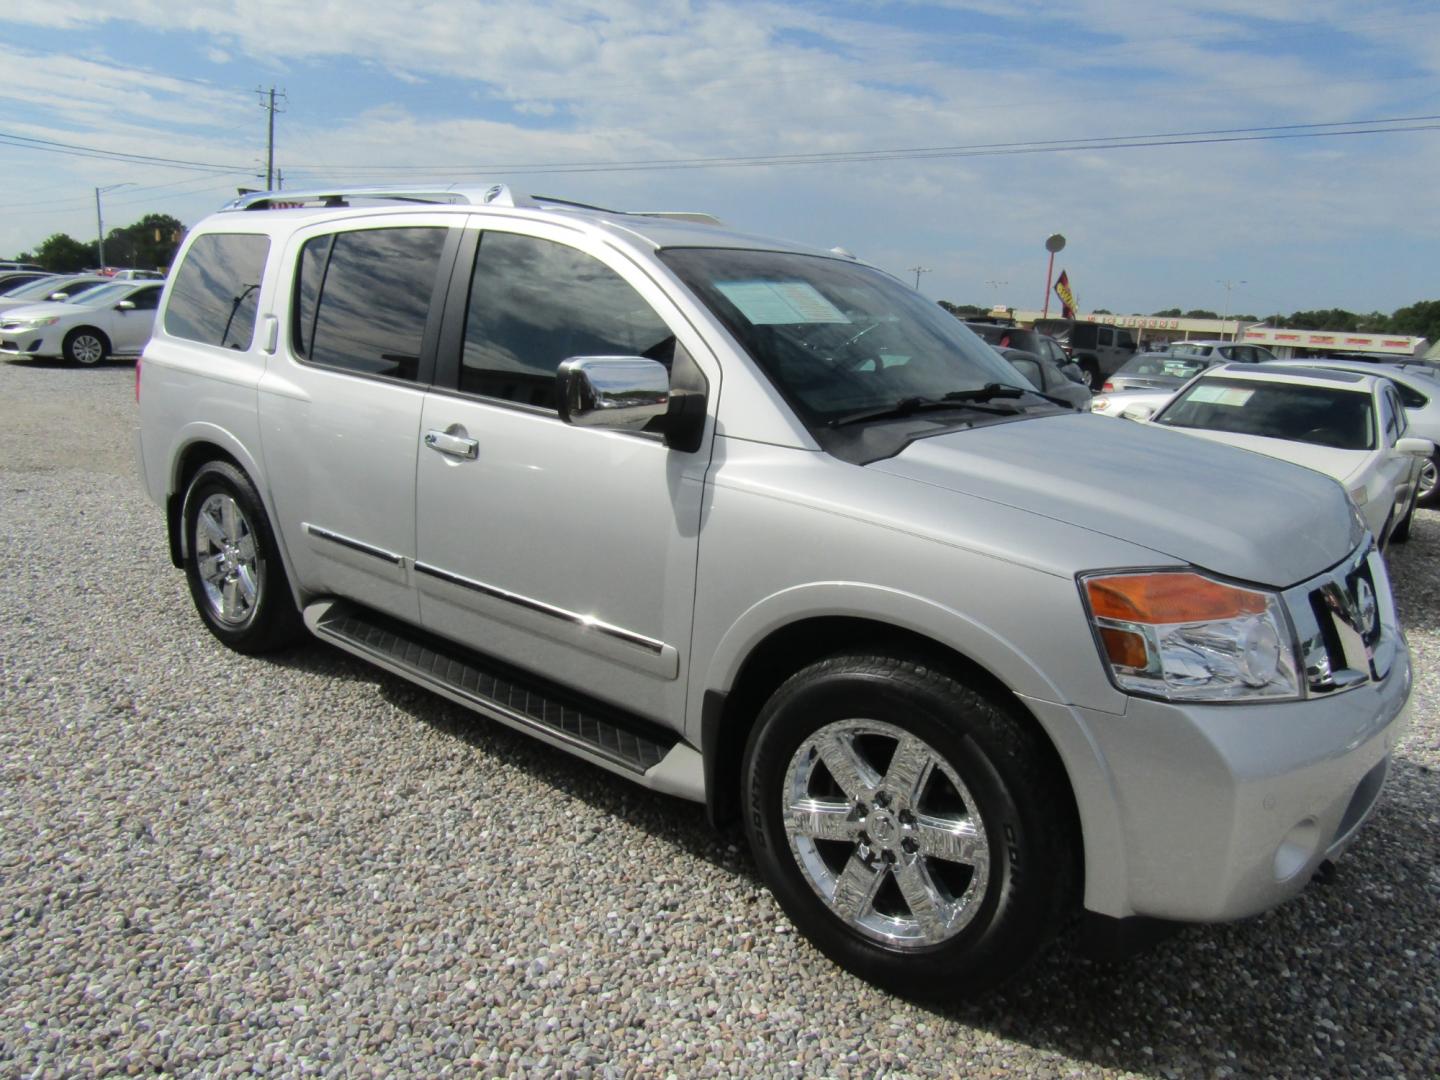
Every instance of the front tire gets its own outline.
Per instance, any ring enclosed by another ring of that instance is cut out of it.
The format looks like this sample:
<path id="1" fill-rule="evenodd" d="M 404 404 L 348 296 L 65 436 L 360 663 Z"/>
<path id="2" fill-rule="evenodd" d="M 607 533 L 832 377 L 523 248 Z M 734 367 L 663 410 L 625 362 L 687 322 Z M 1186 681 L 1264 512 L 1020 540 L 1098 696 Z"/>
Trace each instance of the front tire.
<path id="1" fill-rule="evenodd" d="M 108 356 L 110 349 L 109 343 L 104 334 L 92 328 L 82 327 L 71 331 L 64 340 L 63 351 L 65 358 L 72 363 L 85 366 L 89 366 L 99 363 Z"/>
<path id="2" fill-rule="evenodd" d="M 1417 504 L 1425 508 L 1440 507 L 1440 448 L 1423 464 L 1417 483 Z"/>
<path id="3" fill-rule="evenodd" d="M 765 879 L 789 918 L 829 957 L 864 979 L 901 994 L 961 996 L 988 988 L 1019 971 L 1049 943 L 1073 905 L 1078 858 L 1063 779 L 1037 734 L 995 702 L 942 672 L 884 655 L 845 655 L 815 663 L 789 679 L 764 707 L 747 746 L 742 772 L 747 834 Z"/>
<path id="4" fill-rule="evenodd" d="M 186 544 L 185 571 L 197 611 L 211 633 L 230 648 L 250 655 L 281 649 L 298 638 L 302 626 L 261 500 L 247 476 L 228 462 L 217 460 L 202 465 L 191 480 L 183 504 L 182 519 Z"/>

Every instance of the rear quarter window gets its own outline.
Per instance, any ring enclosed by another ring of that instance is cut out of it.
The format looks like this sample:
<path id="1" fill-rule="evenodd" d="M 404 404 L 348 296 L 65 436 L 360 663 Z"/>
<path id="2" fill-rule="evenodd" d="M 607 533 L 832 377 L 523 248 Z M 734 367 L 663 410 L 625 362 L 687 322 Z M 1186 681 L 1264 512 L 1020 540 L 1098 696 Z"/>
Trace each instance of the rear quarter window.
<path id="1" fill-rule="evenodd" d="M 259 296 L 270 239 L 260 234 L 203 234 L 192 243 L 177 271 L 163 320 L 166 334 L 206 344 L 248 351 L 252 341 Z"/>

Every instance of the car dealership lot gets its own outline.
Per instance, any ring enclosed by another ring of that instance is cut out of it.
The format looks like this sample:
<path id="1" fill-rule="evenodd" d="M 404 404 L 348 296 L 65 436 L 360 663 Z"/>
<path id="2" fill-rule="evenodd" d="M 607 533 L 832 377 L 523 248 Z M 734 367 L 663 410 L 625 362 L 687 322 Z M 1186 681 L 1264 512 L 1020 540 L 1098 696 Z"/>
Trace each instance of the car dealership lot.
<path id="1" fill-rule="evenodd" d="M 0 366 L 0 1031 L 4 1072 L 220 1071 L 257 1064 L 272 1073 L 598 1072 L 908 1074 L 1002 1071 L 1034 1073 L 1432 1075 L 1440 1062 L 1440 545 L 1440 512 L 1418 511 L 1411 542 L 1391 549 L 1391 568 L 1417 667 L 1416 715 L 1380 809 L 1329 880 L 1268 915 L 1231 926 L 1192 929 L 1123 966 L 1098 965 L 1060 949 L 1025 981 L 982 1002 L 938 1008 L 904 1002 L 845 975 L 791 931 L 734 836 L 712 834 L 699 807 L 647 792 L 497 726 L 315 641 L 274 662 L 226 652 L 192 615 L 183 575 L 169 567 L 160 519 L 132 474 L 133 370 L 124 364 L 82 369 L 23 361 Z"/>

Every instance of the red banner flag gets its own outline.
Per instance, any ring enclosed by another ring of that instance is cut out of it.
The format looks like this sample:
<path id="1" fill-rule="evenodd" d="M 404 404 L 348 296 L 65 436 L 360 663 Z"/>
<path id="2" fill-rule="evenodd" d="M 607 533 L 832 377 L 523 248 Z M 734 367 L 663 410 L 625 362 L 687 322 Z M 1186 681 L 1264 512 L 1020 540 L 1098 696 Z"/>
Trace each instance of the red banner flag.
<path id="1" fill-rule="evenodd" d="M 1063 269 L 1053 289 L 1062 302 L 1062 317 L 1069 319 L 1076 319 L 1076 304 L 1073 292 L 1069 284 L 1067 272 Z"/>

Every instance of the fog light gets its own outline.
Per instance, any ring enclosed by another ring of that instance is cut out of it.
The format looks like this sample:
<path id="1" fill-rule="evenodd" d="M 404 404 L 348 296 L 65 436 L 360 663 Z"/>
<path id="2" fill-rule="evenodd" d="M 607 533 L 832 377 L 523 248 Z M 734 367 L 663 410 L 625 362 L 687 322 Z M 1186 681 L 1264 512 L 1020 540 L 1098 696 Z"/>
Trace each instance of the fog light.
<path id="1" fill-rule="evenodd" d="M 1279 845 L 1274 858 L 1274 877 L 1279 884 L 1287 881 L 1299 874 L 1318 852 L 1321 837 L 1317 822 L 1312 818 L 1307 818 L 1292 828 Z"/>

